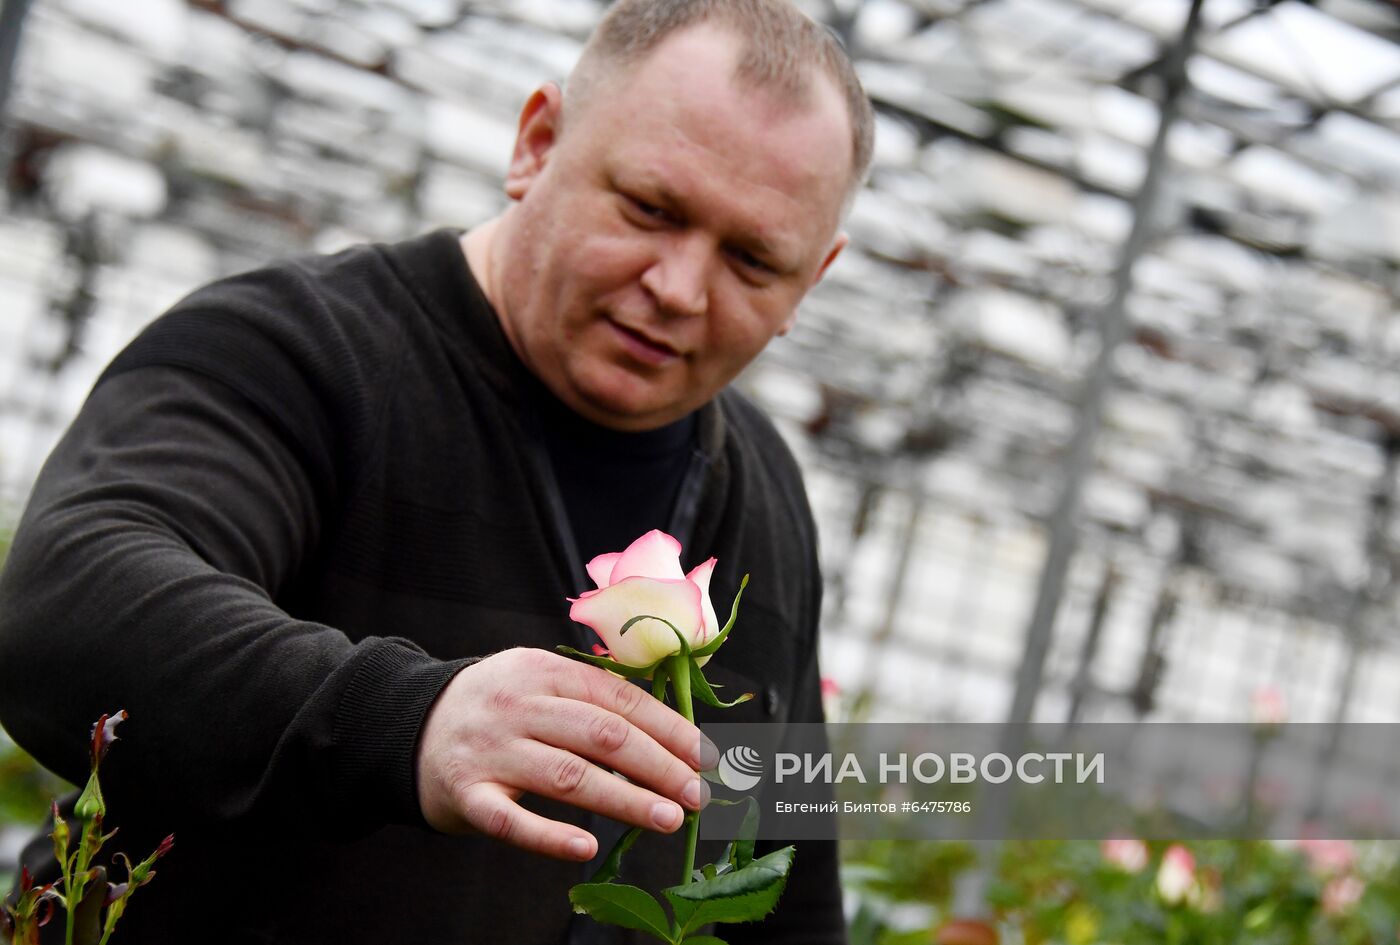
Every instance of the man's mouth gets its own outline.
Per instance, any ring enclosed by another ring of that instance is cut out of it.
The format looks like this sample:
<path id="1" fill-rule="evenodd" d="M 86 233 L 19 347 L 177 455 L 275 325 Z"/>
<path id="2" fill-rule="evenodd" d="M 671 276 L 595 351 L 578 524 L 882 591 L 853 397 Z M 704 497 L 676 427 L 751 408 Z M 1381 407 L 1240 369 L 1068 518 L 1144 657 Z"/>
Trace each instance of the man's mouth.
<path id="1" fill-rule="evenodd" d="M 681 357 L 681 353 L 669 343 L 652 337 L 644 333 L 609 319 L 608 323 L 622 342 L 625 350 L 636 359 L 648 365 L 661 366 Z"/>

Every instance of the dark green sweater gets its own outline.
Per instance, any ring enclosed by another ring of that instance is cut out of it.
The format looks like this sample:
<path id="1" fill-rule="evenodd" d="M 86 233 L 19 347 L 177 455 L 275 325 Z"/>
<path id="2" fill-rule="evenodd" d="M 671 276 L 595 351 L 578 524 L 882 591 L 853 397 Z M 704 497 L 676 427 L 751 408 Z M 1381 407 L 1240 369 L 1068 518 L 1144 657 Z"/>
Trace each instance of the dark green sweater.
<path id="1" fill-rule="evenodd" d="M 515 357 L 449 231 L 412 241 L 293 261 L 222 281 L 196 292 L 154 323 L 109 368 L 41 474 L 0 579 L 0 720 L 18 742 L 53 770 L 82 783 L 87 729 L 103 711 L 130 710 L 103 771 L 109 804 L 122 832 L 111 847 L 142 855 L 170 830 L 177 846 L 123 920 L 126 942 L 561 943 L 574 936 L 565 892 L 584 870 L 478 837 L 443 837 L 425 827 L 416 803 L 413 756 L 424 713 L 464 661 L 507 647 L 591 643 L 568 619 L 566 597 L 588 588 L 526 391 L 535 383 Z M 820 595 L 813 526 L 795 463 L 768 422 L 736 393 L 726 392 L 699 414 L 700 451 L 677 505 L 688 567 L 717 556 L 713 595 L 723 610 L 744 570 L 753 573 L 739 627 L 706 674 L 758 699 L 722 715 L 723 721 L 817 720 L 821 715 L 815 641 Z M 731 942 L 842 942 L 834 844 L 803 843 L 781 910 L 765 924 L 725 930 Z M 628 871 L 670 877 L 679 859 L 678 836 L 638 842 Z M 536 800 L 536 810 L 588 825 L 585 814 Z"/>

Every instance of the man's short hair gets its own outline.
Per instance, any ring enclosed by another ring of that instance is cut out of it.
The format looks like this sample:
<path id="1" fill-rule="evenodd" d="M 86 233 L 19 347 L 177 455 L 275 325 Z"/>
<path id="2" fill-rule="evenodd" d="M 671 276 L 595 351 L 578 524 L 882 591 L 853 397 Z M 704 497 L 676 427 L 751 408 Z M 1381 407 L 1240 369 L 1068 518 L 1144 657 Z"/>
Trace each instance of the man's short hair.
<path id="1" fill-rule="evenodd" d="M 851 193 L 863 182 L 873 156 L 874 112 L 844 49 L 835 36 L 787 0 L 620 0 L 612 5 L 586 45 L 568 83 L 565 98 L 586 98 L 597 79 L 615 69 L 633 67 L 673 32 L 704 23 L 721 26 L 734 33 L 742 43 L 734 78 L 771 90 L 799 101 L 807 94 L 813 67 L 827 75 L 843 93 L 852 130 Z"/>

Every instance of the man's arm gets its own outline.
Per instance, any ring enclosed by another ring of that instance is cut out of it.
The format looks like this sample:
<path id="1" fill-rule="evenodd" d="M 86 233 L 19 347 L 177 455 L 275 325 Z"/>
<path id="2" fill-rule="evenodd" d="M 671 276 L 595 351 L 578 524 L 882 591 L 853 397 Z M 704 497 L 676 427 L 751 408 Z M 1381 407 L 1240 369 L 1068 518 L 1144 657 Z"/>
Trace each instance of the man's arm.
<path id="1" fill-rule="evenodd" d="M 534 819 L 512 801 L 526 789 L 664 831 L 679 825 L 698 760 L 699 732 L 673 712 L 635 710 L 608 673 L 546 653 L 516 651 L 473 663 L 437 661 L 406 639 L 372 638 L 353 643 L 334 627 L 292 618 L 273 601 L 316 553 L 332 489 L 304 457 L 332 452 L 334 444 L 299 441 L 221 382 L 179 368 L 141 367 L 105 379 L 44 467 L 0 583 L 0 712 L 12 734 L 46 764 L 74 780 L 82 777 L 86 728 L 101 712 L 123 707 L 133 716 L 121 735 L 129 743 L 107 772 L 111 795 L 124 811 L 155 810 L 173 824 L 253 818 L 262 823 L 305 824 L 308 809 L 367 832 L 386 822 L 421 823 L 456 831 L 473 828 L 542 853 L 585 860 L 593 854 L 593 839 L 576 827 Z M 631 773 L 638 785 L 612 777 L 590 760 Z M 435 724 L 420 738 L 430 707 Z"/>
<path id="2" fill-rule="evenodd" d="M 294 823 L 307 809 L 358 814 L 353 823 L 413 820 L 417 813 L 412 776 L 412 746 L 422 714 L 459 665 L 439 663 L 403 639 L 373 638 L 354 644 L 334 628 L 291 618 L 271 600 L 314 554 L 323 526 L 323 488 L 302 456 L 321 444 L 291 445 L 285 432 L 226 386 L 188 371 L 153 367 L 117 374 L 102 382 L 44 468 L 14 542 L 0 585 L 0 706 L 6 728 L 47 766 L 80 781 L 85 765 L 82 743 L 89 724 L 102 712 L 125 707 L 133 716 L 121 733 L 128 746 L 112 761 L 111 790 L 130 810 L 155 807 L 179 822 L 254 816 Z"/>

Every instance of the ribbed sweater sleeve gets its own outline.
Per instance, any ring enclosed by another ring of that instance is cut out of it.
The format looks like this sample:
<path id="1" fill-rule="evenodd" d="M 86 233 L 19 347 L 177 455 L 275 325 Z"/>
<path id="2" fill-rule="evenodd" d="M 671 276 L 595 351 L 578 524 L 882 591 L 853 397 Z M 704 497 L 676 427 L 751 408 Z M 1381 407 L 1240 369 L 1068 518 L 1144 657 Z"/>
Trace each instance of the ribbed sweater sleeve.
<path id="1" fill-rule="evenodd" d="M 104 787 L 116 810 L 159 815 L 163 823 L 323 824 L 328 813 L 357 835 L 389 822 L 420 823 L 412 761 L 421 720 L 441 688 L 463 664 L 437 661 L 406 640 L 387 635 L 352 641 L 334 627 L 296 619 L 274 602 L 315 560 L 336 506 L 354 486 L 355 465 L 374 448 L 377 392 L 392 384 L 395 344 L 392 330 L 344 318 L 346 305 L 302 290 L 295 265 L 255 279 L 233 279 L 200 292 L 153 325 L 110 367 L 41 472 L 0 579 L 0 720 L 19 743 L 50 768 L 81 784 L 86 774 L 86 732 L 98 715 L 123 707 L 132 715 L 104 769 Z"/>

